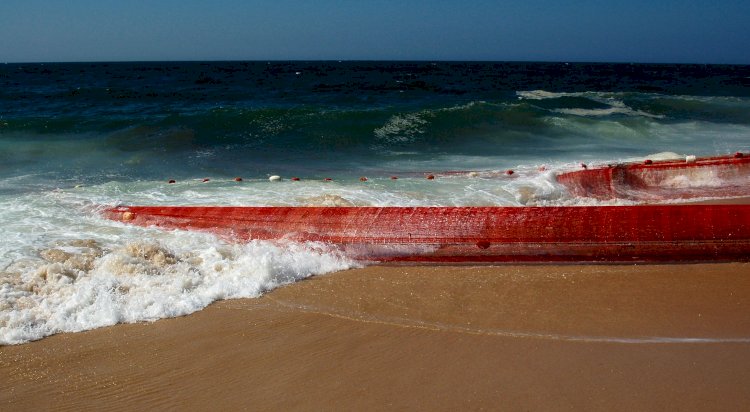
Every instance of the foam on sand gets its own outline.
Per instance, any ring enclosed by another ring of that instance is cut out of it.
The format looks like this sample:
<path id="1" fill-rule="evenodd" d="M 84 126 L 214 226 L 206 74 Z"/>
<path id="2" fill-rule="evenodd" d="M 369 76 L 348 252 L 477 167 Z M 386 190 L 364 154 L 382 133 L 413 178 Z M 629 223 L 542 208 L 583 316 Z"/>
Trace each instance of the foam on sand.
<path id="1" fill-rule="evenodd" d="M 225 244 L 213 236 L 198 233 L 172 232 L 170 240 L 163 242 L 152 241 L 128 242 L 112 250 L 106 250 L 94 241 L 60 244 L 39 253 L 45 261 L 16 263 L 0 274 L 0 344 L 15 344 L 38 339 L 55 333 L 81 331 L 126 322 L 149 321 L 188 314 L 201 309 L 216 300 L 257 296 L 280 285 L 287 284 L 309 276 L 349 268 L 355 265 L 331 247 L 316 243 L 268 242 L 253 241 L 245 244 Z"/>

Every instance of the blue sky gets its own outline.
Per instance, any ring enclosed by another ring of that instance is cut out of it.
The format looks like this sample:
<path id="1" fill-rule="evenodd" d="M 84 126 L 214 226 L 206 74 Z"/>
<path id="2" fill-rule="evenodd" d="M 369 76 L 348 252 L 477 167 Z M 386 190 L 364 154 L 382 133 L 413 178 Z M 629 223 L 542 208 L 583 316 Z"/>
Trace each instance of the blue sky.
<path id="1" fill-rule="evenodd" d="M 569 1 L 535 0 L 522 1 L 394 0 L 346 1 L 324 0 L 303 1 L 287 0 L 1 0 L 0 8 L 0 62 L 176 60 L 243 60 L 330 59 L 589 61 L 727 63 L 750 64 L 750 1 L 642 0 L 620 1 L 573 0 Z"/>

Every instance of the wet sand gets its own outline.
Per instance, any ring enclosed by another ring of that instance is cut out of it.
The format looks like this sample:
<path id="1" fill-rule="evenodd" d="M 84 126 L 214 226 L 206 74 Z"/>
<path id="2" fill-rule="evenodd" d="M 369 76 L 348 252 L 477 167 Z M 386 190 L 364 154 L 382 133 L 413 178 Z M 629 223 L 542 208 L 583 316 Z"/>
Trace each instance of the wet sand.
<path id="1" fill-rule="evenodd" d="M 57 335 L 28 344 L 0 348 L 0 410 L 141 409 L 351 410 L 355 409 L 482 410 L 743 410 L 750 404 L 750 263 L 679 265 L 606 265 L 459 267 L 378 266 L 324 275 L 274 290 L 261 298 L 223 301 L 193 315 L 150 323 L 122 325 L 79 333 Z"/>

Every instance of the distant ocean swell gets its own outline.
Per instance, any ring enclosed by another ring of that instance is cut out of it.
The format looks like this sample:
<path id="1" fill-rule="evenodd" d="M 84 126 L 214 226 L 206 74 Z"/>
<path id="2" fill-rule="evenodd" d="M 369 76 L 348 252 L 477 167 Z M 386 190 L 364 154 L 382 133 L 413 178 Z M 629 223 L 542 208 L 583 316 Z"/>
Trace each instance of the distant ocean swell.
<path id="1" fill-rule="evenodd" d="M 538 135 L 563 137 L 569 131 L 558 129 L 560 119 L 577 124 L 582 129 L 589 125 L 595 129 L 597 122 L 617 123 L 633 129 L 644 128 L 652 124 L 665 125 L 688 122 L 701 122 L 750 126 L 750 99 L 721 97 L 664 96 L 647 94 L 586 92 L 578 93 L 553 93 L 541 91 L 519 91 L 517 101 L 499 102 L 476 101 L 443 107 L 426 107 L 415 110 L 401 108 L 379 107 L 369 109 L 316 107 L 268 108 L 217 107 L 187 112 L 145 116 L 140 113 L 89 116 L 84 113 L 62 114 L 52 117 L 42 116 L 1 118 L 0 133 L 10 137 L 24 133 L 26 140 L 40 139 L 61 140 L 60 135 L 79 135 L 83 139 L 101 139 L 103 144 L 124 150 L 134 150 L 157 147 L 170 151 L 192 150 L 203 147 L 238 145 L 246 149 L 255 147 L 292 145 L 297 150 L 314 150 L 322 148 L 337 150 L 373 145 L 390 146 L 404 146 L 425 144 L 447 150 L 453 141 L 465 141 L 475 137 L 501 142 L 523 134 L 531 138 Z"/>
<path id="2" fill-rule="evenodd" d="M 586 92 L 572 93 L 555 93 L 538 90 L 516 92 L 517 101 L 473 101 L 442 107 L 429 105 L 417 110 L 397 106 L 364 108 L 305 105 L 293 107 L 265 107 L 219 106 L 153 113 L 141 112 L 138 107 L 112 112 L 102 109 L 93 116 L 87 113 L 62 111 L 54 116 L 9 116 L 6 112 L 0 120 L 0 128 L 3 132 L 22 131 L 41 133 L 68 133 L 98 131 L 113 131 L 136 125 L 147 125 L 163 127 L 186 126 L 205 131 L 214 136 L 241 131 L 247 134 L 278 134 L 286 130 L 297 130 L 311 126 L 319 130 L 353 132 L 358 135 L 383 125 L 383 120 L 398 115 L 440 115 L 445 124 L 455 121 L 462 126 L 490 121 L 501 122 L 505 120 L 511 126 L 517 118 L 542 117 L 557 114 L 566 114 L 582 116 L 638 116 L 675 121 L 684 120 L 696 120 L 750 124 L 750 98 L 732 97 L 677 96 L 635 93 Z"/>

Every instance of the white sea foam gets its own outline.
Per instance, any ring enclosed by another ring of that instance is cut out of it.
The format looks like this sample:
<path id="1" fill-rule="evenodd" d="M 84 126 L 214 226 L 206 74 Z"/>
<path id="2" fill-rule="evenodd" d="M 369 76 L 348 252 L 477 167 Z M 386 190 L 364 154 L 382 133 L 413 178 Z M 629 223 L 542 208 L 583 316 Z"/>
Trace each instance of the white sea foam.
<path id="1" fill-rule="evenodd" d="M 552 99 L 557 98 L 571 96 L 576 96 L 581 94 L 579 93 L 551 92 L 540 90 L 532 90 L 530 91 L 517 91 L 516 94 L 519 99 L 536 100 Z"/>
<path id="2" fill-rule="evenodd" d="M 685 158 L 685 155 L 680 154 L 673 152 L 659 152 L 640 157 L 630 158 L 626 160 L 630 161 L 639 162 L 644 160 L 649 159 L 653 161 L 676 160 L 680 160 Z"/>
<path id="3" fill-rule="evenodd" d="M 390 143 L 401 143 L 413 141 L 416 136 L 424 134 L 425 130 L 422 128 L 429 122 L 425 119 L 433 115 L 427 111 L 422 111 L 417 113 L 410 113 L 392 116 L 382 127 L 375 129 L 373 133 L 377 138 Z"/>
<path id="4" fill-rule="evenodd" d="M 246 244 L 227 244 L 209 234 L 181 232 L 162 233 L 161 240 L 129 241 L 109 251 L 91 240 L 86 251 L 61 247 L 42 250 L 44 260 L 17 262 L 7 267 L 0 277 L 0 344 L 15 344 L 37 339 L 59 332 L 75 332 L 125 322 L 147 321 L 188 314 L 201 309 L 216 300 L 257 296 L 276 287 L 313 275 L 345 269 L 356 265 L 352 261 L 330 246 L 314 243 L 278 243 L 254 241 Z"/>
<path id="5" fill-rule="evenodd" d="M 616 115 L 633 116 L 639 116 L 657 119 L 665 117 L 661 115 L 656 115 L 639 110 L 636 110 L 628 106 L 621 100 L 617 98 L 618 94 L 614 93 L 592 92 L 550 92 L 542 90 L 534 90 L 530 91 L 517 91 L 516 93 L 519 99 L 526 100 L 543 100 L 560 98 L 565 97 L 582 97 L 609 107 L 591 109 L 585 108 L 562 108 L 552 109 L 550 112 L 585 117 L 599 117 Z"/>
<path id="6" fill-rule="evenodd" d="M 674 174 L 661 182 L 660 186 L 666 188 L 715 188 L 727 186 L 729 182 L 726 181 L 720 177 L 716 170 L 708 169 L 703 170 L 699 169 L 695 170 L 682 171 Z M 747 183 L 745 178 L 742 183 Z"/>
<path id="7" fill-rule="evenodd" d="M 398 114 L 390 117 L 384 125 L 374 130 L 373 133 L 377 139 L 390 143 L 406 143 L 414 141 L 417 137 L 426 133 L 426 127 L 429 123 L 431 119 L 442 113 L 470 110 L 479 105 L 488 105 L 488 103 L 483 101 L 473 101 L 467 103 L 453 106 L 430 110 L 421 110 L 417 112 Z"/>
<path id="8" fill-rule="evenodd" d="M 80 331 L 123 322 L 145 321 L 191 313 L 217 300 L 257 296 L 280 285 L 310 276 L 349 268 L 359 265 L 341 251 L 329 245 L 309 243 L 252 241 L 244 244 L 227 242 L 209 233 L 163 230 L 133 226 L 107 220 L 98 215 L 97 206 L 124 202 L 130 204 L 155 204 L 172 201 L 187 204 L 199 193 L 196 182 L 184 183 L 178 188 L 158 182 L 137 182 L 130 184 L 113 183 L 75 189 L 28 193 L 20 196 L 0 195 L 0 220 L 3 226 L 3 240 L 0 244 L 0 344 L 22 343 L 60 332 Z M 230 192 L 230 186 L 218 184 L 206 190 Z"/>
<path id="9" fill-rule="evenodd" d="M 583 109 L 579 108 L 557 109 L 552 110 L 553 112 L 558 113 L 579 116 L 589 116 L 596 117 L 616 115 L 636 116 L 640 116 L 654 118 L 661 118 L 664 116 L 658 115 L 653 115 L 639 110 L 635 110 L 628 107 L 622 102 L 616 101 L 609 102 L 612 106 L 607 108 L 597 109 Z"/>

